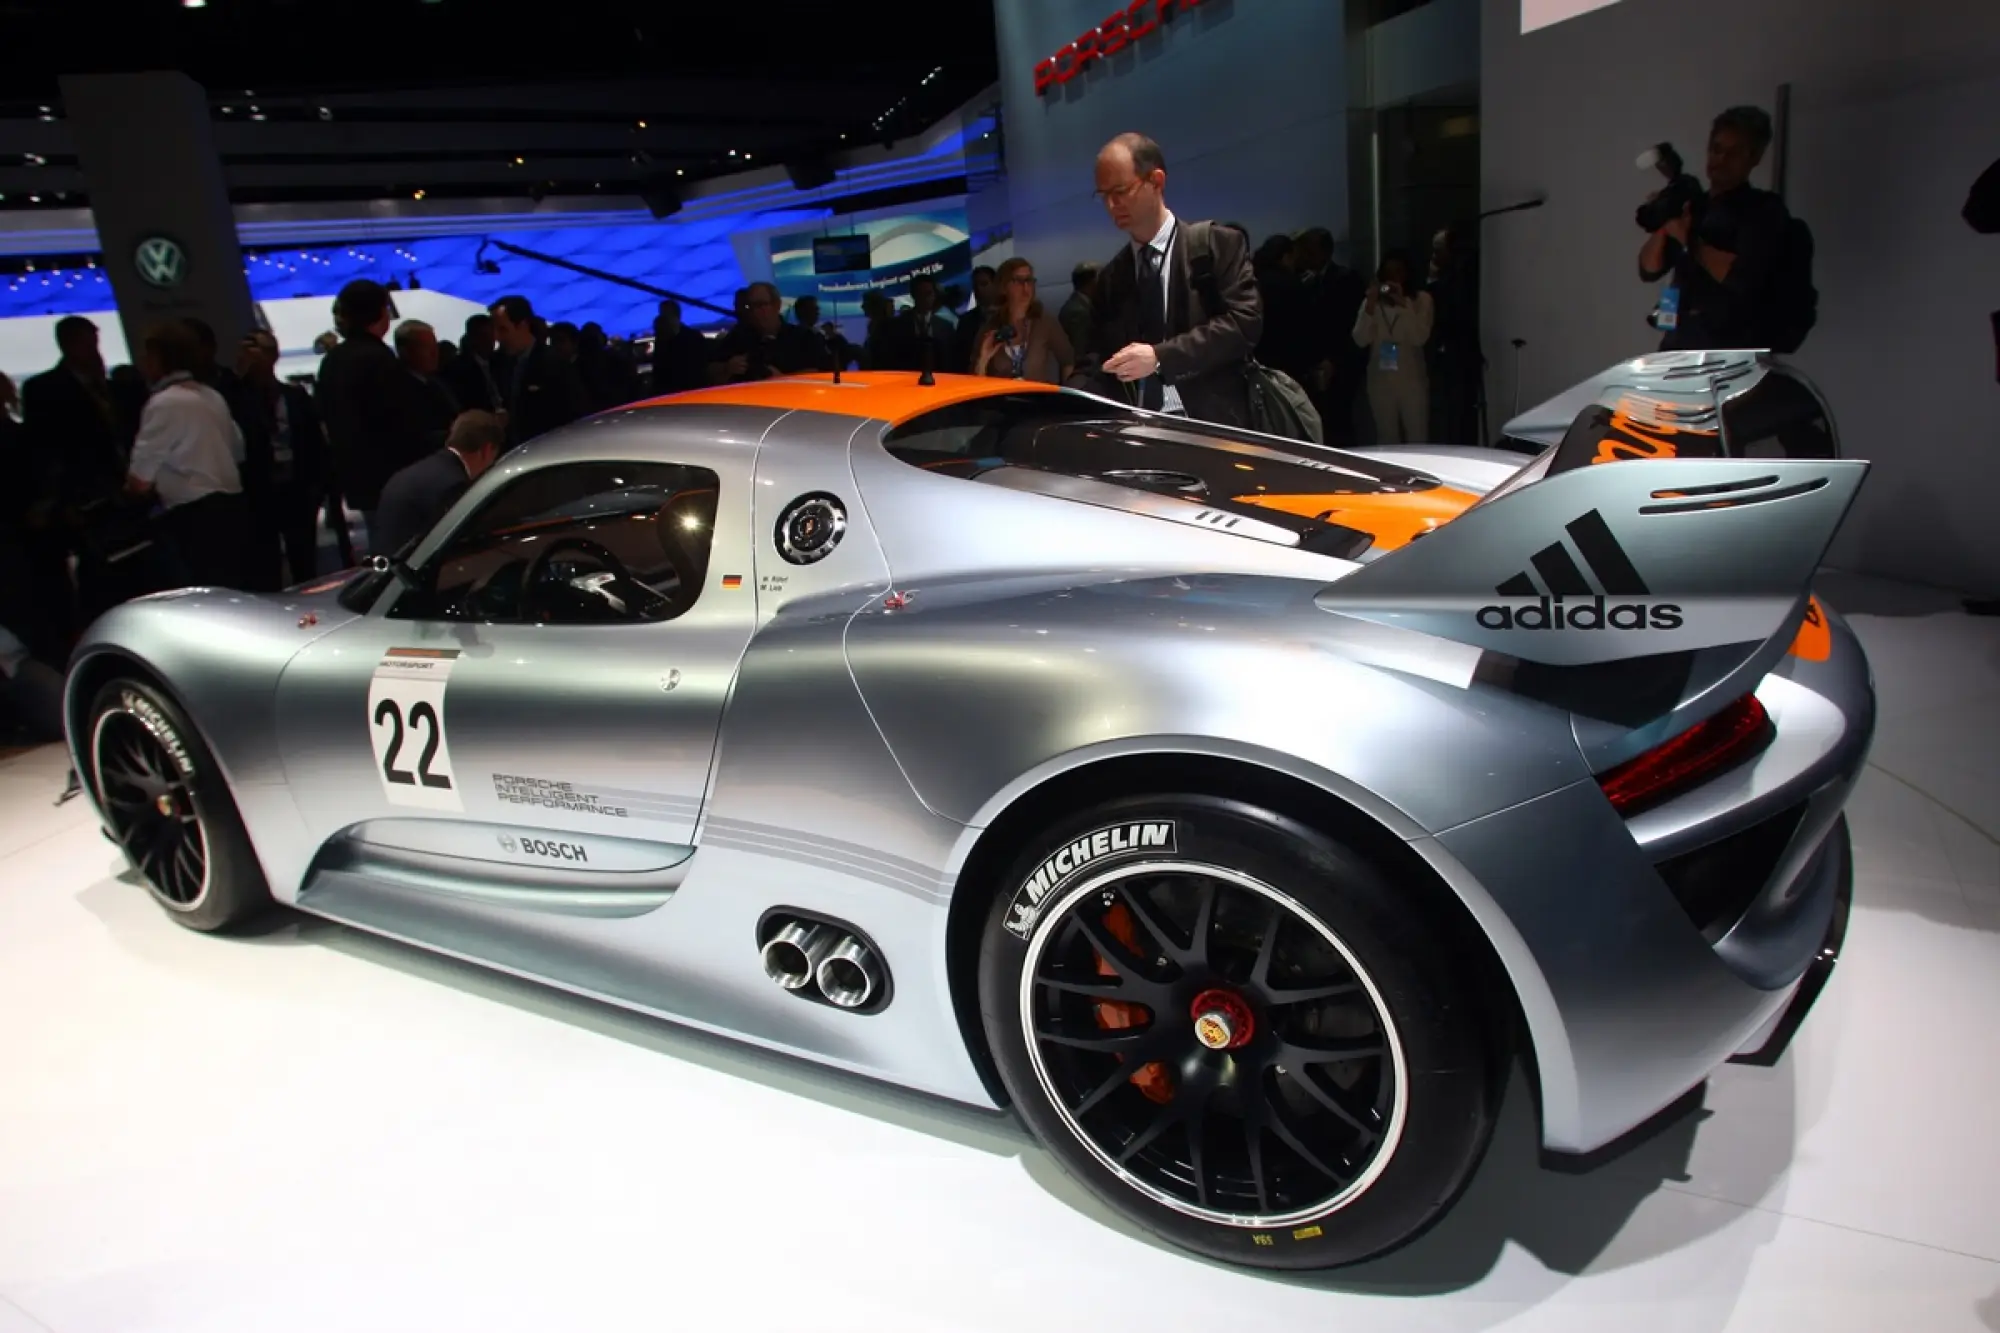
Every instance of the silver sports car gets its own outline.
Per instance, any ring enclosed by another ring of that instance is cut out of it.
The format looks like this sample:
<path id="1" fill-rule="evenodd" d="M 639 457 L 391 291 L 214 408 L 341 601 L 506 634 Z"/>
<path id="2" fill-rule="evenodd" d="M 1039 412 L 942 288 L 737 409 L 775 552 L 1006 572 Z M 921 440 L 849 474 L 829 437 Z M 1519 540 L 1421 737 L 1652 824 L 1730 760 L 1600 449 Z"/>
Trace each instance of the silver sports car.
<path id="1" fill-rule="evenodd" d="M 1851 871 L 1842 808 L 1874 729 L 1872 681 L 1860 646 L 1811 585 L 1868 465 L 1841 459 L 1822 397 L 1759 355 L 1679 354 L 1625 364 L 1509 432 L 1525 449 L 1336 450 L 1197 423 L 1021 381 L 877 374 L 784 378 L 690 393 L 601 415 L 510 452 L 398 558 L 281 596 L 187 589 L 120 606 L 92 628 L 68 675 L 70 747 L 105 826 L 176 920 L 217 931 L 278 903 L 579 993 L 970 1104 L 1013 1107 L 1054 1155 L 1109 1204 L 1192 1251 L 1274 1269 L 1344 1265 L 1398 1246 L 1451 1206 L 1483 1154 L 1507 1071 L 1526 1067 L 1545 1149 L 1576 1156 L 1613 1148 L 1731 1059 L 1775 1060 L 1824 982 L 1843 935 Z"/>

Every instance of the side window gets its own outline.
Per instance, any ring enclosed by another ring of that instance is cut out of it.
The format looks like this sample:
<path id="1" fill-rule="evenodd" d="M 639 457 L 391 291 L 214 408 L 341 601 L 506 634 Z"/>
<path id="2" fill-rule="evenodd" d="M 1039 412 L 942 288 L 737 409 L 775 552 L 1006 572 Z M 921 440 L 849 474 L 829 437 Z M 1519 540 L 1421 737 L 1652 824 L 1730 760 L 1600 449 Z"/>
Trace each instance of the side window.
<path id="1" fill-rule="evenodd" d="M 390 618 L 536 624 L 617 624 L 666 622 L 686 613 L 700 596 L 710 557 L 719 488 L 718 476 L 703 468 L 654 463 L 596 462 L 552 466 L 515 479 L 472 515 L 416 574 L 417 585 L 403 593 L 389 611 Z"/>

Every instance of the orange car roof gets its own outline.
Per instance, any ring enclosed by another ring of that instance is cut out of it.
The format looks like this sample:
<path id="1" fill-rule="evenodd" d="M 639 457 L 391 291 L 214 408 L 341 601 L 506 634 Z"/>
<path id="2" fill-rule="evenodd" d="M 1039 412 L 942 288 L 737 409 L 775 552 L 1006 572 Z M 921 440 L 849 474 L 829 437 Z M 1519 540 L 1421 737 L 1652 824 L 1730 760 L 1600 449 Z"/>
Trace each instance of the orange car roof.
<path id="1" fill-rule="evenodd" d="M 1024 392 L 1058 392 L 1057 386 L 1032 381 L 967 375 L 936 375 L 934 385 L 920 385 L 918 372 L 843 372 L 837 385 L 831 373 L 788 376 L 688 391 L 647 400 L 634 406 L 657 407 L 716 405 L 747 406 L 826 413 L 885 421 L 896 426 L 937 408 L 986 397 Z"/>

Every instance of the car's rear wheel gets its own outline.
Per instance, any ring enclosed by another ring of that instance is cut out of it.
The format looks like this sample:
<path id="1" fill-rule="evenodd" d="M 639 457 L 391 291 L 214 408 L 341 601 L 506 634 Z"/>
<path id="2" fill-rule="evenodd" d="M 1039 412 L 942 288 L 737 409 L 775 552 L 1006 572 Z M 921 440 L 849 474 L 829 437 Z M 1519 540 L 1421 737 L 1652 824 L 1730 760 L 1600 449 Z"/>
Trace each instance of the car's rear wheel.
<path id="1" fill-rule="evenodd" d="M 1352 849 L 1286 817 L 1236 801 L 1184 794 L 1117 800 L 1045 831 L 1014 865 L 988 919 L 981 956 L 981 1002 L 987 1037 L 1014 1103 L 1047 1147 L 1108 1204 L 1171 1241 L 1220 1259 L 1274 1268 L 1326 1268 L 1374 1257 L 1414 1237 L 1445 1211 L 1467 1183 L 1492 1133 L 1502 1052 L 1464 961 L 1413 894 Z"/>
<path id="2" fill-rule="evenodd" d="M 90 708 L 85 759 L 107 833 L 117 842 L 154 897 L 178 922 L 198 931 L 215 931 L 241 923 L 270 905 L 268 888 L 229 791 L 210 751 L 180 708 L 163 691 L 138 679 L 120 678 L 100 689 Z"/>

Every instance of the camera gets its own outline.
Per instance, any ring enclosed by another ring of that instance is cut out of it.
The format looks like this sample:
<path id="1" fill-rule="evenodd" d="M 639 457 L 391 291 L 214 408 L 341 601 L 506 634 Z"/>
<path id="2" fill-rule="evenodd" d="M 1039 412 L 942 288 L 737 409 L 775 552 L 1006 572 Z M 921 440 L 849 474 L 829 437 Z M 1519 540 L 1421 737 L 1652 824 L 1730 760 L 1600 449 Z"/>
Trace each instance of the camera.
<path id="1" fill-rule="evenodd" d="M 1683 161 L 1670 143 L 1661 142 L 1638 156 L 1637 164 L 1641 169 L 1656 168 L 1668 183 L 1655 197 L 1641 204 L 1635 212 L 1635 221 L 1642 230 L 1652 234 L 1679 218 L 1684 210 L 1691 210 L 1698 223 L 1707 201 L 1707 192 L 1701 181 L 1686 172 Z"/>
<path id="2" fill-rule="evenodd" d="M 1019 332 L 1014 325 L 1008 324 L 1000 327 L 995 334 L 996 344 L 1008 344 L 1016 341 Z"/>

